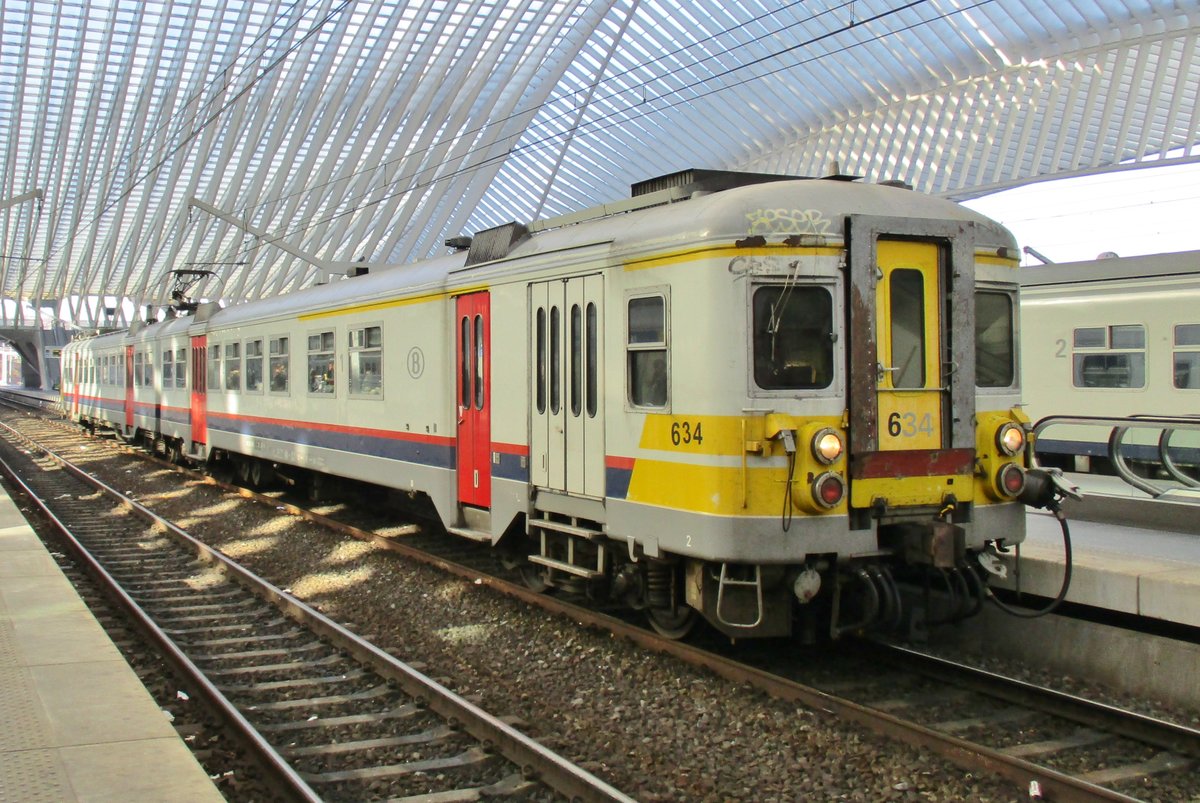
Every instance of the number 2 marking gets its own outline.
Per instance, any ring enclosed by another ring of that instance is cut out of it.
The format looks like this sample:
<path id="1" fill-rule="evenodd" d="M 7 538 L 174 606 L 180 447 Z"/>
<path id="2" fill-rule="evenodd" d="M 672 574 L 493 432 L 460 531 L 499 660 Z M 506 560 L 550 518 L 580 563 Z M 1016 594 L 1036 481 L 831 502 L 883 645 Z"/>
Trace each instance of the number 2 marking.
<path id="1" fill-rule="evenodd" d="M 1057 339 L 1056 342 L 1057 350 L 1055 354 L 1055 358 L 1061 358 L 1066 356 L 1066 341 L 1063 339 Z"/>

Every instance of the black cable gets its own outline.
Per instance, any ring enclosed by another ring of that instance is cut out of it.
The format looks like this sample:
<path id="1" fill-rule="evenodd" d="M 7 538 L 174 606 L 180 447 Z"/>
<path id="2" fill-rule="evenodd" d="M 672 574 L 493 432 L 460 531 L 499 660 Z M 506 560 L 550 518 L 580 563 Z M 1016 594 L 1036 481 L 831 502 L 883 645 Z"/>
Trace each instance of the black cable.
<path id="1" fill-rule="evenodd" d="M 1058 595 L 1044 608 L 1035 610 L 1021 609 L 1010 606 L 998 599 L 991 588 L 986 589 L 987 596 L 995 605 L 1005 612 L 1013 616 L 1030 619 L 1040 617 L 1052 612 L 1063 602 L 1068 592 L 1072 575 L 1072 548 L 1068 524 L 1065 515 L 1056 505 L 1051 509 L 1055 517 L 1059 521 L 1063 536 L 1065 565 L 1063 581 Z"/>
<path id="2" fill-rule="evenodd" d="M 792 495 L 792 491 L 796 461 L 796 456 L 794 451 L 788 455 L 789 460 L 783 507 L 781 514 L 781 526 L 784 533 L 788 532 L 793 518 L 794 510 L 794 505 Z"/>

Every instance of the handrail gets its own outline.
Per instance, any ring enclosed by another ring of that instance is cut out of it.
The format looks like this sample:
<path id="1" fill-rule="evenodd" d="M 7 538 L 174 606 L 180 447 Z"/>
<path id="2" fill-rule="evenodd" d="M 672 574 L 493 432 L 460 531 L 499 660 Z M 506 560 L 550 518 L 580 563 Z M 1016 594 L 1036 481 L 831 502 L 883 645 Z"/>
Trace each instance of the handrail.
<path id="1" fill-rule="evenodd" d="M 1157 441 L 1158 461 L 1173 480 L 1188 488 L 1200 488 L 1200 482 L 1184 473 L 1169 455 L 1171 439 L 1178 430 L 1200 433 L 1200 416 L 1175 416 L 1137 415 L 1126 417 L 1052 415 L 1040 419 L 1033 427 L 1031 440 L 1034 447 L 1034 461 L 1036 465 L 1036 443 L 1042 432 L 1052 426 L 1069 425 L 1111 428 L 1108 438 L 1108 459 L 1122 480 L 1155 498 L 1162 496 L 1167 491 L 1134 474 L 1127 464 L 1125 437 L 1130 430 L 1157 430 L 1160 434 Z"/>

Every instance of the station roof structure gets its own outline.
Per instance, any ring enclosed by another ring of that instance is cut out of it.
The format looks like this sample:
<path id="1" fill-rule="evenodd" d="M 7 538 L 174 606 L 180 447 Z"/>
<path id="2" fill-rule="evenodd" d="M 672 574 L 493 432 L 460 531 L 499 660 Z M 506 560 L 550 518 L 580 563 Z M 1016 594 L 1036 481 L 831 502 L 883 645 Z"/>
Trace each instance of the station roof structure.
<path id="1" fill-rule="evenodd" d="M 173 270 L 200 270 L 197 295 L 231 300 L 265 297 L 341 276 L 353 265 L 398 264 L 444 252 L 444 239 L 513 221 L 527 222 L 626 197 L 630 183 L 692 167 L 821 176 L 837 161 L 841 173 L 913 184 L 917 189 L 960 199 L 1049 177 L 1200 159 L 1200 0 L 430 0 L 0 0 L 0 295 L 6 320 L 42 306 L 75 321 L 121 323 L 133 306 L 167 303 Z"/>

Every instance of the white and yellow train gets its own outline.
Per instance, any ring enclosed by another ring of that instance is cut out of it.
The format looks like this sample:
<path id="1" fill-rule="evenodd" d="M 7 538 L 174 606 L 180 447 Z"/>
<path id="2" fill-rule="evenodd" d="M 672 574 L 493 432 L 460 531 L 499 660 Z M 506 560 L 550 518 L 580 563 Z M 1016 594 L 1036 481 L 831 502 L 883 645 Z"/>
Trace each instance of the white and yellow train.
<path id="1" fill-rule="evenodd" d="M 279 471 L 348 478 L 428 498 L 448 532 L 494 545 L 520 561 L 531 585 L 575 587 L 646 610 L 658 629 L 679 636 L 700 615 L 732 638 L 783 635 L 819 624 L 837 632 L 901 621 L 912 598 L 901 593 L 902 582 L 945 584 L 961 600 L 980 596 L 973 556 L 1024 538 L 1027 420 L 1019 410 L 1017 251 L 1012 236 L 999 225 L 960 206 L 895 186 L 690 171 L 648 182 L 631 200 L 526 227 L 515 223 L 481 233 L 452 255 L 230 308 L 202 305 L 195 314 L 72 342 L 64 351 L 64 401 L 73 419 L 110 427 L 192 461 L 229 460 L 252 483 Z"/>

